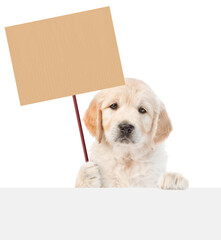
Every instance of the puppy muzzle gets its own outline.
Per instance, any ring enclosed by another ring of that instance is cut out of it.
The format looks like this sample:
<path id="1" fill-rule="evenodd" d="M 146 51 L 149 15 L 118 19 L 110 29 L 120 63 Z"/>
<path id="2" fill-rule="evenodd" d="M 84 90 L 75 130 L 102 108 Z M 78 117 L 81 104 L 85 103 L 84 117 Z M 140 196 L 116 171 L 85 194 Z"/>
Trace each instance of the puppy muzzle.
<path id="1" fill-rule="evenodd" d="M 133 133 L 133 132 L 135 128 L 133 125 L 126 122 L 123 122 L 118 125 L 119 132 L 118 136 L 116 140 L 116 142 L 125 143 L 133 143 L 132 137 Z"/>

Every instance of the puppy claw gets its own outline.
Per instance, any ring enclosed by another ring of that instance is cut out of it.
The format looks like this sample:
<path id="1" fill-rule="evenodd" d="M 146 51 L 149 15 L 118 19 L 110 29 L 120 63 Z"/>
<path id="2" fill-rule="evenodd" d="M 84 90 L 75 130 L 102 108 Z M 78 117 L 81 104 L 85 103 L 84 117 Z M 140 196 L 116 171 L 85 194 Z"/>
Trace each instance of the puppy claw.
<path id="1" fill-rule="evenodd" d="M 182 174 L 174 173 L 165 173 L 160 177 L 159 184 L 158 183 L 159 188 L 166 190 L 182 190 L 187 189 L 189 184 L 188 185 L 188 180 L 181 175 Z"/>
<path id="2" fill-rule="evenodd" d="M 101 183 L 101 176 L 100 172 L 99 167 L 96 163 L 92 162 L 88 162 L 82 165 L 77 178 L 75 187 L 80 188 L 100 188 L 102 184 Z"/>

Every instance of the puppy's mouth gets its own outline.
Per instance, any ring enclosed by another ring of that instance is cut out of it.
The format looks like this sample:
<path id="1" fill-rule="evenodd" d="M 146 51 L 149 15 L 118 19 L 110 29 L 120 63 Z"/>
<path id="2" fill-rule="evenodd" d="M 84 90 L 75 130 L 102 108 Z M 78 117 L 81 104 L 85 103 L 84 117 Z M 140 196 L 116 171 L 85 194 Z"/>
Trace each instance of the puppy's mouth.
<path id="1" fill-rule="evenodd" d="M 120 136 L 116 138 L 115 141 L 116 142 L 122 143 L 125 144 L 134 143 L 134 142 L 131 138 L 124 136 Z"/>

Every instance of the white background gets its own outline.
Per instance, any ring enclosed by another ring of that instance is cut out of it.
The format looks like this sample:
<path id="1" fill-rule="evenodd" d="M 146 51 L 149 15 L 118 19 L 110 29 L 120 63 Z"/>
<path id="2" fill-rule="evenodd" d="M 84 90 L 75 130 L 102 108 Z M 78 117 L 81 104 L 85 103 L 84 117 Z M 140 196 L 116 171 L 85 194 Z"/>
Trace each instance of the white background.
<path id="1" fill-rule="evenodd" d="M 8 0 L 0 2 L 0 187 L 73 187 L 78 169 L 84 161 L 73 104 L 71 97 L 63 98 L 21 107 L 20 106 L 10 57 L 4 27 L 17 24 L 63 15 L 105 6 L 110 6 L 119 50 L 125 77 L 134 77 L 143 80 L 149 84 L 166 105 L 174 130 L 167 142 L 167 150 L 169 155 L 168 170 L 181 172 L 189 179 L 190 187 L 221 187 L 221 153 L 220 149 L 221 123 L 220 107 L 221 99 L 220 89 L 221 73 L 221 1 L 207 0 L 187 0 L 183 1 L 175 0 L 159 0 L 155 1 L 139 0 L 134 1 L 106 0 L 83 0 L 79 1 L 69 0 L 56 1 L 52 0 L 40 0 L 36 1 L 24 0 Z M 78 95 L 78 100 L 80 111 L 82 117 L 95 92 Z M 84 127 L 87 146 L 89 147 L 93 140 Z"/>

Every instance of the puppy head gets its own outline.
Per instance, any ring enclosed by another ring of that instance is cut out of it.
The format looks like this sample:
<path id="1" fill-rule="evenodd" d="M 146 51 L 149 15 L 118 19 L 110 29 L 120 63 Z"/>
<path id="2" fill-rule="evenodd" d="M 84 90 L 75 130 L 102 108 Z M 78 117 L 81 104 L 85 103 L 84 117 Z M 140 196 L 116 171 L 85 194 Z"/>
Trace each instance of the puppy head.
<path id="1" fill-rule="evenodd" d="M 155 145 L 161 142 L 168 137 L 172 129 L 172 126 L 164 105 L 163 104 L 149 87 L 149 86 L 140 80 L 132 79 L 125 79 L 125 85 L 104 90 L 100 92 L 94 97 L 87 110 L 83 119 L 85 124 L 91 135 L 96 137 L 97 140 L 100 144 L 102 137 L 111 145 L 122 144 L 148 144 Z"/>

